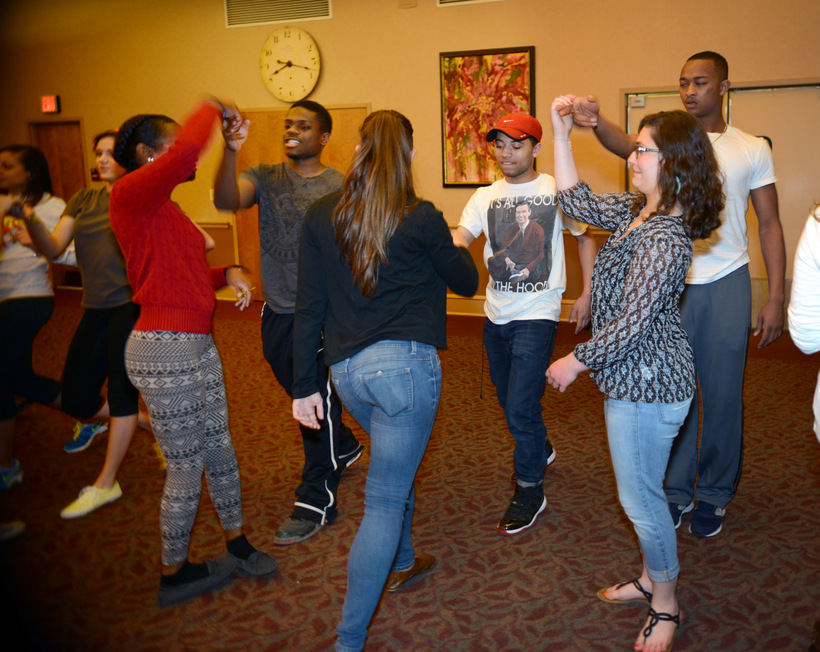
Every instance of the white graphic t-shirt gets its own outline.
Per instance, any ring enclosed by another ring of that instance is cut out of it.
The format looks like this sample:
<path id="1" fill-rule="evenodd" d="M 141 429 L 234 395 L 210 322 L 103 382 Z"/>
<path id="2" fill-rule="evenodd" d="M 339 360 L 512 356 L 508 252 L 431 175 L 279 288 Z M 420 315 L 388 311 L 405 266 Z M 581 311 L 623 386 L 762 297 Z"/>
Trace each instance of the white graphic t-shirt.
<path id="1" fill-rule="evenodd" d="M 464 209 L 459 225 L 464 227 L 475 237 L 483 232 L 487 240 L 484 251 L 484 261 L 491 276 L 486 290 L 485 313 L 494 324 L 503 324 L 516 320 L 546 319 L 558 321 L 561 313 L 561 298 L 566 286 L 565 262 L 562 230 L 567 227 L 574 236 L 585 232 L 587 226 L 565 217 L 558 208 L 554 178 L 546 174 L 541 174 L 534 181 L 523 184 L 511 184 L 503 179 L 476 191 Z"/>

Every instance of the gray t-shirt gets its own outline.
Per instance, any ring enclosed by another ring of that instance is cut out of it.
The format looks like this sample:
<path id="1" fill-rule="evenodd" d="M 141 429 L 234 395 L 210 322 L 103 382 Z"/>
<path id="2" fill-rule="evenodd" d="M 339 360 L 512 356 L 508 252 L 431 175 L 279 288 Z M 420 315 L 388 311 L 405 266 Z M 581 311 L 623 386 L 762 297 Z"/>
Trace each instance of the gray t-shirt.
<path id="1" fill-rule="evenodd" d="M 263 299 L 275 313 L 290 314 L 294 312 L 297 283 L 299 239 L 306 211 L 316 200 L 339 189 L 344 178 L 342 174 L 334 169 L 328 168 L 315 177 L 303 178 L 290 169 L 285 162 L 275 165 L 262 164 L 246 169 L 239 177 L 252 183 L 256 191 L 256 200 L 259 207 L 260 269 Z"/>
<path id="2" fill-rule="evenodd" d="M 96 309 L 119 307 L 129 302 L 133 294 L 127 279 L 125 260 L 114 234 L 109 219 L 109 191 L 105 187 L 81 190 L 70 199 L 62 214 L 75 218 L 74 235 L 77 259 L 83 280 L 83 292 L 82 307 Z"/>

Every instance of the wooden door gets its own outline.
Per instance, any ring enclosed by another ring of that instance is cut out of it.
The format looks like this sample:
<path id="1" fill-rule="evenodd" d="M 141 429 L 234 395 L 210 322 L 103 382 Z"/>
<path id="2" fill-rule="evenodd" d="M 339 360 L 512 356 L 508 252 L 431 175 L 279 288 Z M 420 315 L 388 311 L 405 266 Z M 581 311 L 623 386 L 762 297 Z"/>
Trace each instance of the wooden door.
<path id="1" fill-rule="evenodd" d="M 287 113 L 286 109 L 277 111 L 255 110 L 242 111 L 243 116 L 251 120 L 248 138 L 239 152 L 238 163 L 240 171 L 260 163 L 276 164 L 285 160 L 283 144 L 284 124 Z M 370 109 L 365 104 L 347 107 L 327 108 L 333 119 L 332 137 L 322 152 L 322 163 L 344 173 L 352 161 L 356 146 L 359 142 L 359 128 Z M 260 244 L 258 228 L 258 207 L 254 205 L 251 209 L 238 211 L 236 215 L 236 223 L 239 263 L 252 272 L 255 284 L 254 300 L 262 300 L 259 272 Z"/>
<path id="2" fill-rule="evenodd" d="M 30 123 L 30 138 L 33 145 L 42 151 L 47 161 L 52 182 L 52 194 L 67 201 L 78 191 L 88 186 L 89 178 L 85 154 L 88 147 L 84 146 L 80 121 L 42 122 Z M 58 264 L 53 264 L 52 269 L 54 287 L 81 288 L 82 284 L 81 275 L 76 268 Z"/>
<path id="3" fill-rule="evenodd" d="M 30 123 L 31 143 L 43 152 L 47 160 L 51 177 L 54 195 L 68 201 L 73 194 L 87 186 L 89 178 L 86 171 L 87 165 L 85 156 L 86 148 L 83 142 L 80 121 L 62 121 L 60 122 L 48 122 Z"/>

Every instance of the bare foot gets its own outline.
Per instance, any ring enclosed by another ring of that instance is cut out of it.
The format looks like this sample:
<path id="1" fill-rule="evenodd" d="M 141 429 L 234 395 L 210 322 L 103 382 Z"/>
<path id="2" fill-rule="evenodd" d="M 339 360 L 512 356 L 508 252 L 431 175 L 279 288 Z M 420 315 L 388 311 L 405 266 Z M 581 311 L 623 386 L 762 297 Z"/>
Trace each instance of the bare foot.
<path id="1" fill-rule="evenodd" d="M 612 603 L 620 603 L 637 602 L 648 604 L 651 600 L 652 594 L 644 588 L 647 586 L 651 587 L 651 583 L 647 579 L 646 584 L 641 582 L 641 578 L 637 578 L 606 588 L 599 590 L 597 594 L 598 598 L 605 602 Z"/>
<path id="2" fill-rule="evenodd" d="M 650 608 L 650 613 L 634 645 L 634 649 L 645 652 L 666 652 L 670 650 L 677 631 L 682 613 L 678 606 L 677 613 L 673 614 L 655 611 Z"/>

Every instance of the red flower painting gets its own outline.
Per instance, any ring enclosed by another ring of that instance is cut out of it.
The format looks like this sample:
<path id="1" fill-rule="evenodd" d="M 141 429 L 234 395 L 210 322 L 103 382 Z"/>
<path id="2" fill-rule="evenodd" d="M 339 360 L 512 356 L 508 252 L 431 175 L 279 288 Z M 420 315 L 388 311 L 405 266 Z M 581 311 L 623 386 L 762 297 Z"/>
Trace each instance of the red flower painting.
<path id="1" fill-rule="evenodd" d="M 533 111 L 534 48 L 528 47 L 512 50 L 499 50 L 475 52 L 445 53 L 441 55 L 441 76 L 444 166 L 444 185 L 479 185 L 491 183 L 501 176 L 485 136 L 501 117 L 512 112 L 529 112 Z"/>

